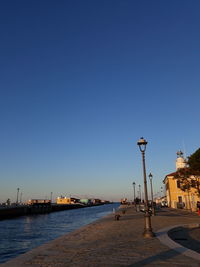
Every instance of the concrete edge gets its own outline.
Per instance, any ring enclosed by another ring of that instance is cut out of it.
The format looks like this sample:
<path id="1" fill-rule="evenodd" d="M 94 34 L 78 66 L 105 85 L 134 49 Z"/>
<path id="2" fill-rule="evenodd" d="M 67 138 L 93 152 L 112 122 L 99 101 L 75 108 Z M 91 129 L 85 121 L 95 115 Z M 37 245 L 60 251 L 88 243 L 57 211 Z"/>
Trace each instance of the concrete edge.
<path id="1" fill-rule="evenodd" d="M 194 223 L 190 224 L 182 224 L 169 227 L 164 228 L 159 230 L 155 233 L 157 238 L 161 241 L 160 242 L 178 252 L 186 256 L 200 261 L 200 254 L 197 252 L 182 246 L 171 239 L 168 235 L 168 233 L 169 231 L 178 227 L 193 228 L 200 227 L 200 224 L 198 223 Z"/>

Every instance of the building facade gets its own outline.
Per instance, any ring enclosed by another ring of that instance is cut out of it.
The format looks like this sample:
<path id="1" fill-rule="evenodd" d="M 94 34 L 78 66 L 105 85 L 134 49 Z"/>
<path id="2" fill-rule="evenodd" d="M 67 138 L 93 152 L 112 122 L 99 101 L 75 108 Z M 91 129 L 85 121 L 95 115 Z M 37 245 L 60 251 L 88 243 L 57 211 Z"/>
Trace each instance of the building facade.
<path id="1" fill-rule="evenodd" d="M 200 201 L 199 192 L 200 181 L 200 177 L 191 174 L 187 174 L 188 167 L 187 166 L 186 160 L 184 159 L 183 154 L 181 151 L 177 151 L 176 167 L 176 171 L 172 173 L 166 175 L 164 180 L 163 183 L 165 184 L 166 192 L 166 196 L 167 202 L 169 207 L 174 208 L 182 208 L 194 211 L 198 210 L 197 209 L 197 201 Z"/>
<path id="2" fill-rule="evenodd" d="M 73 198 L 71 197 L 69 198 L 61 196 L 59 197 L 57 197 L 56 202 L 56 204 L 64 204 L 62 205 L 70 204 L 74 204 L 79 203 L 79 199 Z"/>

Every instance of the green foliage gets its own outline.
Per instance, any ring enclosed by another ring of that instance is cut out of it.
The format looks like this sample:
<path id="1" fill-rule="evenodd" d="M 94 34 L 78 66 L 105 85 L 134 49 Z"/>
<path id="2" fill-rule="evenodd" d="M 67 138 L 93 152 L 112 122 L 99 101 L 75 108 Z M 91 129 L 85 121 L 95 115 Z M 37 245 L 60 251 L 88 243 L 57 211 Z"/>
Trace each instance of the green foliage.
<path id="1" fill-rule="evenodd" d="M 200 172 L 200 148 L 196 150 L 193 154 L 189 156 L 188 161 L 189 168 L 193 171 L 198 172 Z"/>
<path id="2" fill-rule="evenodd" d="M 176 179 L 179 186 L 178 187 L 183 191 L 187 192 L 191 191 L 192 188 L 194 188 L 197 194 L 200 196 L 200 179 L 199 172 L 197 171 L 193 171 L 192 169 L 188 168 L 185 168 L 177 170 L 175 176 L 174 174 L 174 179 Z M 190 177 L 192 176 L 193 178 Z"/>
<path id="3" fill-rule="evenodd" d="M 175 180 L 176 178 L 178 187 L 183 191 L 189 192 L 193 188 L 200 197 L 200 148 L 194 152 L 188 159 L 188 167 L 177 170 L 174 176 L 174 178 Z"/>

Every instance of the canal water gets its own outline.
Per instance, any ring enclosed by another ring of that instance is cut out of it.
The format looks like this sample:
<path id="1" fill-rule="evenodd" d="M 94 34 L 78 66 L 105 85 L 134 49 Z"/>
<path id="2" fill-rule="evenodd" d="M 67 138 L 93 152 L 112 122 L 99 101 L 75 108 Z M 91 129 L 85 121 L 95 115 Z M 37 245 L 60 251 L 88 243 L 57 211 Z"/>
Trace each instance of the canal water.
<path id="1" fill-rule="evenodd" d="M 49 241 L 54 239 L 60 236 L 73 231 L 102 217 L 110 213 L 115 209 L 119 208 L 119 203 L 114 203 L 105 205 L 83 208 L 79 209 L 67 210 L 58 212 L 54 212 L 47 214 L 27 216 L 19 217 L 14 219 L 4 220 L 0 221 L 0 263 L 6 262 L 6 261 L 30 250 Z"/>

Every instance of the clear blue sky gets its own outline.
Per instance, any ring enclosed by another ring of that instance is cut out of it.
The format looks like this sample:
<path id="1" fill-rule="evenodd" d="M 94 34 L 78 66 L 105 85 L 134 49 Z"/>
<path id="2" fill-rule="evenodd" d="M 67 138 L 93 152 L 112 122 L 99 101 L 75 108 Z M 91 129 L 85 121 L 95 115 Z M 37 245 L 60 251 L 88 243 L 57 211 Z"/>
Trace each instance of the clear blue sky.
<path id="1" fill-rule="evenodd" d="M 117 200 L 123 197 L 133 198 L 132 181 L 138 185 L 143 183 L 141 155 L 136 144 L 141 135 L 148 141 L 146 156 L 147 174 L 150 170 L 154 175 L 155 192 L 159 191 L 166 174 L 175 170 L 176 150 L 183 149 L 189 155 L 199 148 L 200 118 L 199 104 L 200 96 L 200 1 L 171 0 L 165 1 L 155 0 L 149 1 L 115 0 L 27 1 L 0 0 L 0 129 L 0 201 L 5 201 L 8 197 L 15 201 L 18 186 L 23 194 L 23 199 L 49 197 L 52 191 L 54 197 L 61 195 L 72 195 L 94 197 Z"/>

